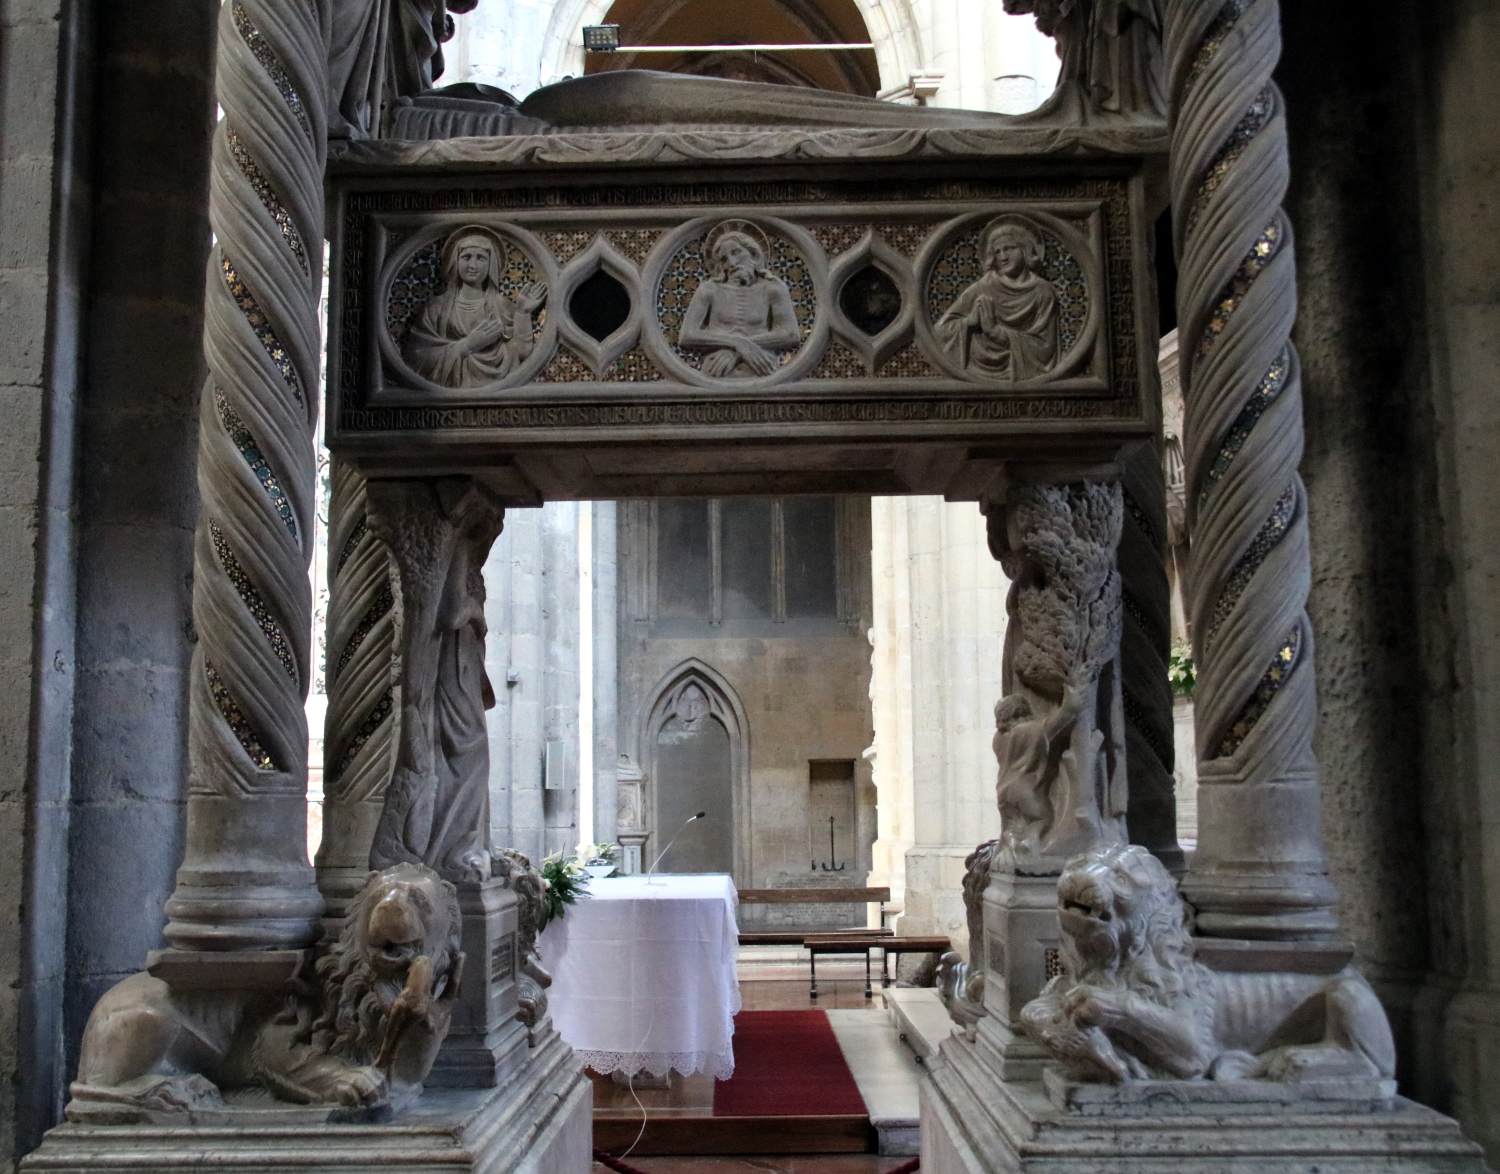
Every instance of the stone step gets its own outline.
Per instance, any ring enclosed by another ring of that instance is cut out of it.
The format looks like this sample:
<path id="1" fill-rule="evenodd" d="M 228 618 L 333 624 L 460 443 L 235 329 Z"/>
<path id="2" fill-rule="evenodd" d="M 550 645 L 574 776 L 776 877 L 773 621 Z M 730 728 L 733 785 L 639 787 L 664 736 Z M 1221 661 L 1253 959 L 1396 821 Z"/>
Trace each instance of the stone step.
<path id="1" fill-rule="evenodd" d="M 957 1029 L 935 988 L 890 987 L 885 993 L 888 1015 L 894 1026 L 898 1037 L 912 1052 L 920 1063 L 924 1063 L 936 1053 L 938 1045 Z"/>

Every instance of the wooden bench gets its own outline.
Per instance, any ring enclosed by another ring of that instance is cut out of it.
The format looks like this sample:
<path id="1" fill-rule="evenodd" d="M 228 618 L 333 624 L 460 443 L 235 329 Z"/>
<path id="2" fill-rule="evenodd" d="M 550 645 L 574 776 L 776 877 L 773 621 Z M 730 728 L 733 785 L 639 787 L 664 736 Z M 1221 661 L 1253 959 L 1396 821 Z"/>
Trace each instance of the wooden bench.
<path id="1" fill-rule="evenodd" d="M 809 952 L 810 974 L 810 999 L 818 999 L 816 975 L 816 958 L 820 953 L 825 955 L 863 953 L 865 960 L 865 998 L 873 997 L 870 973 L 870 949 L 877 948 L 882 949 L 882 987 L 888 987 L 890 983 L 885 960 L 892 954 L 911 953 L 942 953 L 951 948 L 950 940 L 944 935 L 894 935 L 888 932 L 869 931 L 865 933 L 825 934 L 808 934 L 803 943 Z"/>
<path id="2" fill-rule="evenodd" d="M 861 887 L 747 888 L 738 890 L 740 904 L 786 905 L 791 904 L 879 904 L 880 931 L 864 928 L 833 931 L 789 928 L 741 932 L 739 938 L 740 945 L 802 945 L 808 935 L 891 933 L 884 926 L 891 911 L 887 908 L 891 895 L 889 887 Z"/>

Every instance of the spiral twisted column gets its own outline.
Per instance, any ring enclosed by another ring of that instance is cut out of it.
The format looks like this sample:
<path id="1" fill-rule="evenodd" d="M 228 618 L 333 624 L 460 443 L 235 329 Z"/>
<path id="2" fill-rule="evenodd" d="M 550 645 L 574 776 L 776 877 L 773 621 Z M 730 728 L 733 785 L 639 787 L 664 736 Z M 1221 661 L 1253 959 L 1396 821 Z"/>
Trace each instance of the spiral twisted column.
<path id="1" fill-rule="evenodd" d="M 1141 445 L 1125 461 L 1122 468 L 1123 516 L 1118 558 L 1122 595 L 1121 674 L 1128 786 L 1127 826 L 1130 842 L 1145 846 L 1175 874 L 1181 874 L 1185 863 L 1176 832 L 1172 698 L 1167 665 L 1171 638 L 1170 595 L 1165 566 L 1167 533 L 1166 490 L 1159 451 L 1155 445 Z"/>
<path id="2" fill-rule="evenodd" d="M 325 728 L 324 832 L 316 860 L 318 885 L 328 906 L 325 921 L 340 919 L 348 903 L 359 891 L 370 868 L 370 851 L 393 766 L 396 728 L 393 663 L 396 652 L 396 611 L 389 551 L 369 526 L 366 482 L 350 463 L 335 458 L 329 523 L 330 595 L 327 635 L 327 673 L 329 704 Z"/>
<path id="3" fill-rule="evenodd" d="M 1319 781 L 1311 744 L 1316 712 L 1312 634 L 1305 607 L 1310 581 L 1306 493 L 1297 471 L 1304 445 L 1299 364 L 1290 336 L 1296 313 L 1295 262 L 1291 229 L 1282 207 L 1289 174 L 1283 101 L 1271 77 L 1280 52 L 1279 10 L 1275 0 L 1167 0 L 1165 34 L 1171 101 L 1170 181 L 1179 272 L 1178 308 L 1185 407 L 1186 480 L 1192 544 L 1189 601 L 1197 676 L 1195 711 L 1199 785 L 1199 844 L 1182 889 L 1198 909 L 1198 931 L 1205 936 L 1286 940 L 1330 938 L 1337 927 L 1320 826 Z"/>
<path id="4" fill-rule="evenodd" d="M 322 905 L 306 855 L 307 726 L 303 704 L 310 679 L 311 592 L 307 573 L 312 550 L 319 345 L 318 325 L 327 73 L 325 36 L 319 5 L 288 0 L 230 0 L 222 6 L 218 33 L 217 100 L 224 114 L 214 137 L 209 214 L 215 241 L 208 264 L 204 344 L 209 375 L 201 409 L 198 475 L 201 503 L 195 546 L 193 616 L 198 638 L 192 664 L 187 844 L 175 891 L 167 906 L 167 941 L 180 950 L 298 949 L 315 939 Z"/>

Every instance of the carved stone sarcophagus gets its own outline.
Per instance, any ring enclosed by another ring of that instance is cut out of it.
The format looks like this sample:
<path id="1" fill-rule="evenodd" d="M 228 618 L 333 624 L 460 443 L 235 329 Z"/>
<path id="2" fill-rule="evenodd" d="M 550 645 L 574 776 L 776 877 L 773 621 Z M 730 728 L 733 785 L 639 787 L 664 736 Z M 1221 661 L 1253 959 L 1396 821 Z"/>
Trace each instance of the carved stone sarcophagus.
<path id="1" fill-rule="evenodd" d="M 376 477 L 476 473 L 513 504 L 556 498 L 733 492 L 752 470 L 762 492 L 771 474 L 783 491 L 935 492 L 975 498 L 1005 460 L 1107 460 L 1150 429 L 1155 321 L 1141 155 L 1108 153 L 1078 134 L 995 125 L 995 116 L 970 115 L 924 124 L 917 110 L 909 127 L 592 129 L 418 144 L 366 143 L 334 166 L 328 432 L 330 446 Z"/>

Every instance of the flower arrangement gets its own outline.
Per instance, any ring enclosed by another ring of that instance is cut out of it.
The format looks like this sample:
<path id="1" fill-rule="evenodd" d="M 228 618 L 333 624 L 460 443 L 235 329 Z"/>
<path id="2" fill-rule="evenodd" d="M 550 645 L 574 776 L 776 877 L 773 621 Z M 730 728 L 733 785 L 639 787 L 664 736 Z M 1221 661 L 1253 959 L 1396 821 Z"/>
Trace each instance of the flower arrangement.
<path id="1" fill-rule="evenodd" d="M 1168 679 L 1174 696 L 1188 698 L 1193 695 L 1196 682 L 1196 676 L 1191 647 L 1185 643 L 1174 646 L 1171 651 L 1168 663 Z"/>
<path id="2" fill-rule="evenodd" d="M 606 877 L 613 873 L 618 862 L 619 845 L 613 843 L 592 843 L 579 846 L 577 853 L 577 862 L 590 877 L 599 878 Z"/>
<path id="3" fill-rule="evenodd" d="M 543 860 L 540 870 L 544 886 L 544 905 L 539 931 L 554 919 L 563 917 L 567 905 L 573 904 L 586 893 L 589 877 L 574 856 L 565 856 L 561 853 L 555 853 Z"/>

